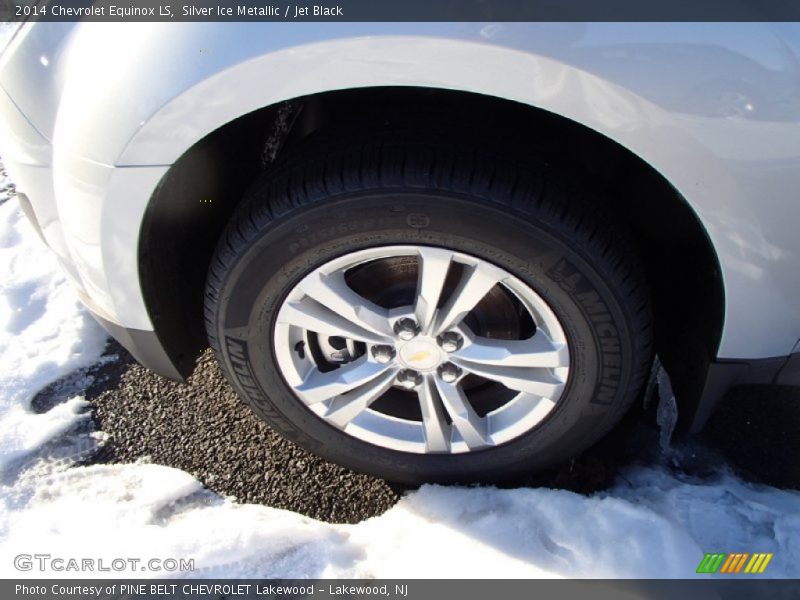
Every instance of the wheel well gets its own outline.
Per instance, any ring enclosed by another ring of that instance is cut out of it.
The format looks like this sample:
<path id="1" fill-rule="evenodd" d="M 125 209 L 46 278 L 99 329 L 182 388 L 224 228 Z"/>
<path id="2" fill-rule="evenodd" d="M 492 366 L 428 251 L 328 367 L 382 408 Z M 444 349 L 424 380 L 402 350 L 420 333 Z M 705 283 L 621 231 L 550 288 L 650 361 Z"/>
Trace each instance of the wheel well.
<path id="1" fill-rule="evenodd" d="M 691 417 L 705 380 L 708 365 L 717 353 L 724 315 L 724 291 L 716 254 L 701 223 L 683 198 L 661 175 L 636 155 L 601 134 L 558 115 L 515 102 L 469 93 L 434 89 L 389 87 L 330 92 L 301 98 L 252 112 L 214 131 L 189 149 L 169 170 L 152 196 L 141 228 L 139 254 L 141 283 L 145 301 L 159 339 L 181 374 L 190 374 L 197 356 L 207 345 L 202 312 L 205 278 L 210 259 L 226 223 L 251 182 L 275 157 L 313 132 L 346 124 L 351 127 L 400 122 L 417 127 L 435 123 L 437 129 L 471 133 L 479 144 L 481 136 L 501 137 L 511 151 L 529 152 L 534 146 L 550 161 L 574 167 L 589 175 L 611 219 L 629 230 L 643 260 L 653 299 L 656 349 L 673 382 L 682 410 L 682 421 Z"/>

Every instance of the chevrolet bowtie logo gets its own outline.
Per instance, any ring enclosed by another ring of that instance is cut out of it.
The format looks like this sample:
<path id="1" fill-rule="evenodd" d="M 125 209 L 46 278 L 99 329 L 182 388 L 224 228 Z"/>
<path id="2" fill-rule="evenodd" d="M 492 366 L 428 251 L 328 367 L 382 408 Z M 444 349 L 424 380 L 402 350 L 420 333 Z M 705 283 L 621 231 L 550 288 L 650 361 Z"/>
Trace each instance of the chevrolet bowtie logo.
<path id="1" fill-rule="evenodd" d="M 408 357 L 408 362 L 417 362 L 425 359 L 431 356 L 431 352 L 422 350 L 424 351 L 419 351 Z"/>

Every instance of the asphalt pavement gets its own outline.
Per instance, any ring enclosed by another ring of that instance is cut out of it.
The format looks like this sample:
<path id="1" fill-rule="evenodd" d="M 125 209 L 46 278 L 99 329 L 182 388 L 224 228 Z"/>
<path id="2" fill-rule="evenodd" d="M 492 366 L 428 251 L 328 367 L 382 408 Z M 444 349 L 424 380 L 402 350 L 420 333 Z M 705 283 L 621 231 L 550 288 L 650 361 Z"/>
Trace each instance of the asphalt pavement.
<path id="1" fill-rule="evenodd" d="M 191 473 L 210 489 L 240 502 L 257 503 L 290 510 L 329 522 L 354 523 L 387 511 L 406 489 L 377 478 L 355 473 L 308 453 L 277 434 L 251 412 L 224 379 L 210 350 L 201 356 L 192 375 L 183 383 L 170 382 L 137 364 L 123 348 L 111 340 L 103 363 L 42 390 L 33 401 L 34 410 L 44 411 L 73 393 L 81 393 L 91 404 L 95 428 L 109 435 L 100 449 L 88 458 L 89 463 L 126 463 L 140 460 L 175 467 Z M 747 480 L 800 489 L 800 389 L 750 387 L 734 389 L 701 437 L 675 440 L 673 451 L 663 453 L 652 409 L 635 408 L 609 437 L 577 458 L 548 471 L 507 482 L 505 487 L 543 486 L 590 494 L 609 486 L 625 466 L 634 463 L 656 463 L 697 476 L 713 476 L 723 464 L 729 464 Z"/>

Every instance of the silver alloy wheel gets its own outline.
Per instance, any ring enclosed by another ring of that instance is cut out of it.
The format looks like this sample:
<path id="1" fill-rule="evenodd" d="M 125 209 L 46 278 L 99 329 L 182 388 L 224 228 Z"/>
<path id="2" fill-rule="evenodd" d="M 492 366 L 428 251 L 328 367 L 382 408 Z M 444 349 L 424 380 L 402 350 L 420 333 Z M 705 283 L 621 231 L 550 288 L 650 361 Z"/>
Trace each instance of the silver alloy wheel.
<path id="1" fill-rule="evenodd" d="M 569 351 L 566 337 L 553 311 L 535 291 L 505 270 L 467 254 L 436 247 L 403 245 L 371 248 L 347 254 L 321 266 L 302 279 L 287 296 L 278 312 L 273 338 L 275 356 L 282 375 L 300 401 L 326 422 L 361 440 L 393 450 L 417 453 L 464 453 L 505 443 L 533 429 L 552 411 L 563 392 L 569 372 Z M 417 280 L 413 304 L 388 309 L 355 291 L 346 277 L 356 267 L 398 257 L 416 258 Z M 499 339 L 477 335 L 468 324 L 468 316 L 497 285 L 511 295 L 536 328 L 527 339 Z M 484 415 L 475 410 L 466 384 L 469 378 L 498 386 L 505 401 Z M 419 421 L 374 409 L 380 399 L 394 390 L 419 403 Z M 446 289 L 445 280 L 455 266 L 461 275 L 451 291 Z"/>

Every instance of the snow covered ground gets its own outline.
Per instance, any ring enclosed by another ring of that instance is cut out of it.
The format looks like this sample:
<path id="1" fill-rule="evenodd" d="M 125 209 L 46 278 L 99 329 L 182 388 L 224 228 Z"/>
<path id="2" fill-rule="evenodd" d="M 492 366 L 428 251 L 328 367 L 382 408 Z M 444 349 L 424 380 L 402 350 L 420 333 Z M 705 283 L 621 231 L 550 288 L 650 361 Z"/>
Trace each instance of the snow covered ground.
<path id="1" fill-rule="evenodd" d="M 627 468 L 612 489 L 588 497 L 558 490 L 424 487 L 407 495 L 386 514 L 355 525 L 332 525 L 269 507 L 238 504 L 204 489 L 193 477 L 179 470 L 148 464 L 78 467 L 70 465 L 103 435 L 87 433 L 86 403 L 79 395 L 39 415 L 29 405 L 36 391 L 65 374 L 100 360 L 106 337 L 84 310 L 20 211 L 15 199 L 0 198 L 0 577 L 42 576 L 13 569 L 15 555 L 44 553 L 63 558 L 194 558 L 196 577 L 454 577 L 676 577 L 692 577 L 705 552 L 774 552 L 765 577 L 800 577 L 800 494 L 742 482 L 722 468 L 715 477 L 702 479 L 677 474 L 660 465 Z M 109 576 L 162 576 L 166 574 L 126 571 Z M 48 576 L 81 576 L 85 573 L 52 573 Z"/>

